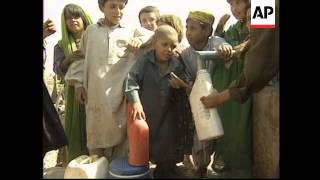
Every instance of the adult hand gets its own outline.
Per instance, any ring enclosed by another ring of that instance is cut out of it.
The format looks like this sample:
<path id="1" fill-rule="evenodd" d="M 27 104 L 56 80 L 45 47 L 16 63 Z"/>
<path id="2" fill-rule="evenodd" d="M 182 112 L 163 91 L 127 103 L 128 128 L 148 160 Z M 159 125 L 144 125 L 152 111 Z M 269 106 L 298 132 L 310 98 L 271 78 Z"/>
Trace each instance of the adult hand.
<path id="1" fill-rule="evenodd" d="M 227 90 L 229 89 L 225 90 L 220 93 L 211 93 L 210 95 L 206 96 L 202 96 L 200 99 L 200 100 L 204 105 L 207 108 L 215 108 L 231 99 L 231 96 L 229 90 Z"/>

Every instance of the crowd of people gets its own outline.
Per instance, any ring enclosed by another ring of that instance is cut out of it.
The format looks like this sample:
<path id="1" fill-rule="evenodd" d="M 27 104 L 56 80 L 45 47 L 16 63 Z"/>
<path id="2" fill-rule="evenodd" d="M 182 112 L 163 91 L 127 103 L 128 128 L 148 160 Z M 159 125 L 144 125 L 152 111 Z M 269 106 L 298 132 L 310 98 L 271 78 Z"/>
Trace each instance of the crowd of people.
<path id="1" fill-rule="evenodd" d="M 133 106 L 130 114 L 135 121 L 146 121 L 150 130 L 150 162 L 156 164 L 154 178 L 178 177 L 182 176 L 176 164 L 182 162 L 187 167 L 194 170 L 193 178 L 206 178 L 212 154 L 214 154 L 212 169 L 218 173 L 234 170 L 243 170 L 246 177 L 252 177 L 252 94 L 257 92 L 270 83 L 279 81 L 279 28 L 271 29 L 250 29 L 250 0 L 228 0 L 233 16 L 238 20 L 225 31 L 224 27 L 230 16 L 226 15 L 221 18 L 214 32 L 213 25 L 216 19 L 212 12 L 200 10 L 190 11 L 186 20 L 186 30 L 181 18 L 173 14 L 162 14 L 157 7 L 147 6 L 141 9 L 138 15 L 141 27 L 135 29 L 121 25 L 121 20 L 128 0 L 98 0 L 98 6 L 104 16 L 96 22 L 92 21 L 88 12 L 76 4 L 69 4 L 65 6 L 61 15 L 61 28 L 62 36 L 54 48 L 54 69 L 59 84 L 63 87 L 60 91 L 64 94 L 65 112 L 64 123 L 62 123 L 45 86 L 43 123 L 44 133 L 44 146 L 43 157 L 47 151 L 58 149 L 60 154 L 57 164 L 62 166 L 81 155 L 92 155 L 105 156 L 109 162 L 116 158 L 128 156 L 127 120 L 127 105 Z M 206 60 L 202 63 L 211 75 L 214 88 L 220 92 L 200 98 L 206 108 L 217 107 L 224 129 L 224 136 L 215 140 L 200 141 L 197 136 L 188 98 L 198 70 L 196 51 L 218 51 L 223 58 L 219 60 Z M 56 31 L 52 20 L 44 22 L 43 33 L 44 39 Z M 189 86 L 188 87 L 169 75 L 172 71 Z M 276 25 L 278 21 L 278 1 L 276 1 Z"/>

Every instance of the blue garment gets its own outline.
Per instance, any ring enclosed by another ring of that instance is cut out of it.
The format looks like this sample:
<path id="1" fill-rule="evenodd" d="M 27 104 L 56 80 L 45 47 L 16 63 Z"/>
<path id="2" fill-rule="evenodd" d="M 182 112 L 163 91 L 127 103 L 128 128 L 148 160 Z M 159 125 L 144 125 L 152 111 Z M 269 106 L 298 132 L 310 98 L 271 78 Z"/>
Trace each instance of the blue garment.
<path id="1" fill-rule="evenodd" d="M 60 67 L 60 65 L 63 61 L 65 58 L 65 56 L 63 50 L 59 45 L 58 42 L 54 47 L 54 55 L 53 66 L 53 70 L 58 76 L 62 77 L 67 73 L 63 71 L 62 71 Z"/>

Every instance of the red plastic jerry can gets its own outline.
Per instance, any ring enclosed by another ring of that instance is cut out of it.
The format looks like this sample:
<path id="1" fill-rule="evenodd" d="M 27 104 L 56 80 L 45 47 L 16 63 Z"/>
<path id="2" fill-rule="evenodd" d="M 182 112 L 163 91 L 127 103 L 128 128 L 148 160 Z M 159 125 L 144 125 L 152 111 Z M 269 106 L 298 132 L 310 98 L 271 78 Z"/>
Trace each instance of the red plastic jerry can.
<path id="1" fill-rule="evenodd" d="M 132 104 L 128 102 L 128 130 L 127 128 L 129 143 L 129 163 L 130 165 L 139 166 L 144 166 L 149 165 L 149 128 L 147 122 L 144 120 L 133 120 L 132 115 L 131 117 L 132 109 Z"/>

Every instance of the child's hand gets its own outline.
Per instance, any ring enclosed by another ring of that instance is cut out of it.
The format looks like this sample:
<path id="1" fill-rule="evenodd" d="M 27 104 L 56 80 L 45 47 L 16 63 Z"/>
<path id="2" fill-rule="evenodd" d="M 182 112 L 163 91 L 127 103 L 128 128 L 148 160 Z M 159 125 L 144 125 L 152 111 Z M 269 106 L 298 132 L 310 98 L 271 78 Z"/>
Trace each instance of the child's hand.
<path id="1" fill-rule="evenodd" d="M 176 89 L 179 89 L 181 87 L 190 88 L 191 90 L 191 87 L 185 82 L 181 79 L 175 74 L 173 73 L 175 72 L 171 72 L 170 75 L 169 83 L 171 86 L 172 87 Z"/>
<path id="2" fill-rule="evenodd" d="M 128 44 L 127 47 L 130 52 L 132 52 L 136 53 L 139 49 L 142 44 L 141 40 L 137 38 L 133 38 Z"/>
<path id="3" fill-rule="evenodd" d="M 78 87 L 75 89 L 76 97 L 76 98 L 78 101 L 79 102 L 82 104 L 86 104 L 87 102 L 87 95 L 86 91 L 84 87 Z"/>
<path id="4" fill-rule="evenodd" d="M 230 16 L 229 14 L 224 14 L 220 19 L 218 23 L 218 26 L 220 26 L 224 27 L 227 21 L 229 20 Z"/>
<path id="5" fill-rule="evenodd" d="M 141 120 L 145 120 L 146 118 L 145 119 L 145 114 L 143 110 L 143 108 L 141 102 L 135 102 L 132 107 L 133 107 L 131 115 L 133 116 L 133 120 L 137 120 L 135 119 Z"/>
<path id="6" fill-rule="evenodd" d="M 178 89 L 183 86 L 179 81 L 173 78 L 171 78 L 170 80 L 169 78 L 169 83 L 171 86 L 172 87 L 176 89 Z"/>
<path id="7" fill-rule="evenodd" d="M 224 30 L 224 27 L 227 21 L 229 20 L 230 16 L 229 14 L 224 14 L 220 19 L 217 25 L 214 35 L 217 36 L 221 36 Z"/>
<path id="8" fill-rule="evenodd" d="M 56 32 L 55 27 L 55 26 L 52 20 L 48 19 L 49 20 L 46 20 L 43 26 L 43 38 L 45 38 L 51 35 Z"/>
<path id="9" fill-rule="evenodd" d="M 219 52 L 223 55 L 226 60 L 229 60 L 233 55 L 233 49 L 231 45 L 225 43 L 221 45 L 220 45 L 218 49 Z"/>
<path id="10" fill-rule="evenodd" d="M 70 55 L 67 57 L 67 59 L 69 62 L 69 64 L 73 63 L 75 61 L 81 60 L 85 57 L 81 50 L 77 50 L 75 51 Z"/>
<path id="11" fill-rule="evenodd" d="M 175 57 L 179 58 L 181 55 L 183 49 L 181 48 L 177 48 L 179 47 L 176 48 L 173 50 L 174 54 Z"/>

